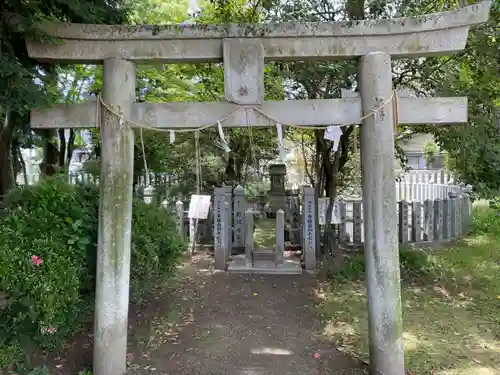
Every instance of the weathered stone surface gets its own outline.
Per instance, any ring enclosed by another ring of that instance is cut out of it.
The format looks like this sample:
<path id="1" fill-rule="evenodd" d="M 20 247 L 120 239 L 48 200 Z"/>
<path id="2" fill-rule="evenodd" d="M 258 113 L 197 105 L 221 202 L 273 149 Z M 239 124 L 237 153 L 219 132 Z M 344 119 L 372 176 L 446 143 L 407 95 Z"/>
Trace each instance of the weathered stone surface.
<path id="1" fill-rule="evenodd" d="M 366 55 L 371 52 L 380 51 L 395 56 L 407 57 L 412 56 L 426 56 L 462 50 L 465 46 L 469 26 L 485 22 L 489 13 L 490 1 L 485 1 L 459 10 L 423 16 L 385 20 L 370 20 L 353 22 L 309 23 L 305 24 L 291 23 L 256 25 L 199 25 L 145 26 L 89 25 L 54 23 L 44 26 L 48 35 L 63 39 L 64 43 L 52 44 L 28 41 L 27 46 L 30 57 L 41 60 L 50 60 L 77 63 L 98 62 L 110 57 L 117 57 L 138 61 L 161 60 L 167 62 L 200 62 L 221 61 L 223 53 L 222 42 L 224 38 L 254 37 L 262 41 L 266 60 L 325 58 L 331 59 Z"/>
<path id="2" fill-rule="evenodd" d="M 364 227 L 364 245 L 368 299 L 368 323 L 370 338 L 370 363 L 374 372 L 386 375 L 404 375 L 404 363 L 400 271 L 398 242 L 394 162 L 394 127 L 392 106 L 387 106 L 372 116 L 368 116 L 360 128 Z M 378 52 L 365 55 L 360 61 L 360 86 L 363 99 L 363 113 L 368 115 L 392 95 L 392 72 L 390 55 Z"/>
<path id="3" fill-rule="evenodd" d="M 265 116 L 252 109 L 244 109 L 244 106 L 226 102 L 207 102 L 193 103 L 183 102 L 161 103 L 133 103 L 130 117 L 131 121 L 159 128 L 190 128 L 213 124 L 222 119 L 228 118 L 220 123 L 224 127 L 275 126 L 274 119 L 283 124 L 291 124 L 303 126 L 316 126 L 330 123 L 341 124 L 359 123 L 362 115 L 360 98 L 345 98 L 343 99 L 276 101 L 265 101 L 262 105 L 257 107 Z M 398 120 L 400 124 L 413 125 L 429 123 L 437 124 L 464 123 L 468 122 L 467 97 L 445 98 L 399 98 L 398 103 Z M 57 104 L 49 108 L 33 110 L 31 114 L 31 127 L 36 128 L 91 128 L 96 126 L 96 103 L 91 102 L 76 104 Z"/>
<path id="4" fill-rule="evenodd" d="M 408 221 L 409 209 L 409 205 L 407 201 L 403 200 L 403 201 L 398 202 L 399 208 L 399 219 L 398 232 L 399 242 L 402 244 L 407 244 L 408 242 L 408 237 L 409 225 Z"/>
<path id="5" fill-rule="evenodd" d="M 246 231 L 245 222 L 245 211 L 246 207 L 245 196 L 245 191 L 243 187 L 238 185 L 234 190 L 233 218 L 234 234 L 233 247 L 238 248 L 243 247 L 245 242 L 245 229 Z"/>
<path id="6" fill-rule="evenodd" d="M 434 212 L 433 201 L 431 200 L 428 200 L 424 201 L 424 240 L 430 242 L 432 242 L 434 238 L 434 233 L 433 229 L 434 225 Z"/>
<path id="7" fill-rule="evenodd" d="M 420 202 L 412 202 L 412 218 L 411 237 L 411 241 L 415 243 L 415 242 L 419 242 L 421 241 L 422 225 L 422 206 Z"/>
<path id="8" fill-rule="evenodd" d="M 363 225 L 361 209 L 361 202 L 353 202 L 353 243 L 357 244 L 361 244 L 362 242 L 362 229 Z"/>
<path id="9" fill-rule="evenodd" d="M 267 212 L 268 216 L 275 217 L 276 213 L 280 209 L 284 211 L 286 208 L 287 202 L 288 200 L 286 196 L 285 186 L 286 168 L 285 164 L 273 164 L 269 166 L 269 174 L 271 182 L 271 187 L 268 193 Z"/>
<path id="10" fill-rule="evenodd" d="M 221 270 L 225 270 L 227 258 L 226 251 L 227 253 L 227 234 L 225 206 L 225 192 L 224 188 L 216 188 L 214 194 L 214 246 L 215 268 Z"/>
<path id="11" fill-rule="evenodd" d="M 276 257 L 275 256 L 276 265 L 280 265 L 283 264 L 284 259 L 285 241 L 284 237 L 285 225 L 284 211 L 280 209 L 276 214 L 276 225 L 275 229 L 276 245 L 275 249 Z"/>
<path id="12" fill-rule="evenodd" d="M 180 237 L 184 239 L 185 234 L 184 231 L 184 206 L 183 202 L 179 200 L 179 201 L 176 202 L 176 222 L 177 232 L 179 233 Z"/>
<path id="13" fill-rule="evenodd" d="M 224 186 L 222 188 L 224 192 L 225 201 L 224 206 L 224 210 L 225 214 L 224 221 L 226 228 L 227 233 L 225 238 L 226 240 L 226 260 L 229 260 L 232 254 L 233 234 L 234 234 L 233 227 L 233 220 L 232 211 L 233 207 L 232 194 L 232 186 Z"/>
<path id="14" fill-rule="evenodd" d="M 123 375 L 126 371 L 127 340 L 131 243 L 131 226 L 132 216 L 134 135 L 132 129 L 124 125 L 120 118 L 103 109 L 100 130 L 102 144 L 101 158 L 99 224 L 97 262 L 94 331 L 94 348 L 93 371 L 95 375 Z M 105 60 L 103 79 L 103 98 L 117 111 L 121 110 L 124 116 L 128 116 L 132 105 L 135 100 L 136 72 L 134 62 L 117 59 Z"/>
<path id="15" fill-rule="evenodd" d="M 304 201 L 303 212 L 304 221 L 303 232 L 303 249 L 305 261 L 305 266 L 306 270 L 312 271 L 316 269 L 316 250 L 315 217 L 314 188 L 310 187 L 304 187 L 303 190 Z"/>
<path id="16" fill-rule="evenodd" d="M 248 105 L 257 105 L 262 104 L 264 97 L 264 52 L 262 44 L 259 39 L 237 39 L 227 38 L 223 40 L 224 83 L 224 90 L 226 99 L 231 102 Z"/>
<path id="17" fill-rule="evenodd" d="M 253 230 L 254 220 L 253 213 L 249 208 L 245 213 L 246 230 L 245 239 L 245 267 L 253 267 L 253 253 L 254 247 L 253 234 Z"/>
<path id="18" fill-rule="evenodd" d="M 440 199 L 436 199 L 433 203 L 433 208 L 434 212 L 433 217 L 433 233 L 434 231 L 433 237 L 435 241 L 441 241 L 443 238 L 443 201 Z"/>

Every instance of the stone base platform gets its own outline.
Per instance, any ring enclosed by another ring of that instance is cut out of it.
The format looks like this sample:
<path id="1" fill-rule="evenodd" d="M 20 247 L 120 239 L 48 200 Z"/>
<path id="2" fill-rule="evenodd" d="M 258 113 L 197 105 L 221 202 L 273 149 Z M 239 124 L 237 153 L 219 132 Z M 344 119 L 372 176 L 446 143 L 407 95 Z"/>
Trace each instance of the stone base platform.
<path id="1" fill-rule="evenodd" d="M 302 274 L 302 268 L 300 259 L 292 258 L 285 258 L 284 263 L 276 268 L 274 260 L 255 260 L 253 266 L 254 267 L 245 267 L 245 255 L 237 255 L 232 257 L 232 259 L 228 265 L 227 272 L 230 274 Z"/>

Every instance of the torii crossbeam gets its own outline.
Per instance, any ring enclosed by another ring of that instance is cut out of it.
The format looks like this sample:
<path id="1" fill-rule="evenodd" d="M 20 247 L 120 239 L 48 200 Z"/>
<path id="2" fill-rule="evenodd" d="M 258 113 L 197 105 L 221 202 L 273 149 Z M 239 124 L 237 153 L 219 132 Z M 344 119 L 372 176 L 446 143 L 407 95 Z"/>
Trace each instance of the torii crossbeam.
<path id="1" fill-rule="evenodd" d="M 227 117 L 223 126 L 268 126 L 278 122 L 303 126 L 356 123 L 365 115 L 361 128 L 361 152 L 365 232 L 364 236 L 368 298 L 371 366 L 374 374 L 404 375 L 404 366 L 394 167 L 394 117 L 392 105 L 384 107 L 377 116 L 367 116 L 392 96 L 391 58 L 442 55 L 457 52 L 465 47 L 469 27 L 488 21 L 490 0 L 457 10 L 418 17 L 385 20 L 302 24 L 292 23 L 257 25 L 116 26 L 64 24 L 48 24 L 43 27 L 49 36 L 61 39 L 62 43 L 27 42 L 28 54 L 34 59 L 67 63 L 104 63 L 102 95 L 104 102 L 126 120 L 167 128 L 199 127 Z M 98 252 L 95 322 L 94 375 L 123 375 L 126 371 L 127 323 L 129 284 L 134 139 L 131 128 L 123 125 L 123 120 L 102 109 L 100 124 L 96 124 L 96 106 L 92 102 L 32 111 L 31 125 L 37 128 L 100 127 L 102 140 Z M 360 57 L 360 97 L 325 100 L 283 101 L 264 101 L 264 62 L 271 60 L 333 60 Z M 154 61 L 173 63 L 224 61 L 225 103 L 135 103 L 135 63 Z M 430 123 L 462 123 L 467 121 L 467 98 L 433 98 L 419 99 L 401 98 L 398 102 L 399 122 L 405 124 Z M 308 269 L 316 268 L 312 240 L 308 239 L 304 250 Z"/>

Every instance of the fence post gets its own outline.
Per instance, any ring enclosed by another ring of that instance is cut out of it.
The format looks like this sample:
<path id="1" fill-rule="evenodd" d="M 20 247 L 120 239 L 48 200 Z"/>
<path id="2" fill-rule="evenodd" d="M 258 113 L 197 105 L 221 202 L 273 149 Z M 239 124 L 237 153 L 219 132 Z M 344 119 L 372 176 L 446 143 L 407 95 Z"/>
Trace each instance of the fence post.
<path id="1" fill-rule="evenodd" d="M 339 231 L 339 243 L 344 243 L 347 236 L 346 225 L 346 215 L 347 217 L 346 208 L 346 202 L 340 199 L 339 204 L 339 214 L 340 218 Z"/>
<path id="2" fill-rule="evenodd" d="M 197 227 L 196 222 L 198 219 L 193 218 L 189 218 L 189 252 L 192 253 L 195 251 L 197 232 Z"/>
<path id="3" fill-rule="evenodd" d="M 421 224 L 422 220 L 421 215 L 421 203 L 419 202 L 412 202 L 412 216 L 411 237 L 411 241 L 415 243 L 416 242 L 420 242 L 421 240 Z"/>
<path id="4" fill-rule="evenodd" d="M 457 225 L 457 195 L 455 192 L 451 191 L 448 193 L 449 199 L 449 208 L 450 224 L 449 231 L 451 240 L 452 239 L 454 239 L 458 237 Z"/>
<path id="5" fill-rule="evenodd" d="M 353 203 L 353 243 L 357 244 L 361 244 L 362 242 L 362 236 L 361 231 L 362 223 L 361 206 L 361 202 L 356 201 L 354 202 Z"/>
<path id="6" fill-rule="evenodd" d="M 469 227 L 469 198 L 465 193 L 462 199 L 462 210 L 463 208 L 462 219 L 463 222 L 462 227 L 462 235 L 466 235 L 468 233 Z"/>
<path id="7" fill-rule="evenodd" d="M 463 201 L 461 197 L 459 195 L 456 200 L 456 221 L 457 233 L 457 237 L 461 237 L 463 234 L 463 224 L 462 220 L 463 212 L 462 205 Z"/>
<path id="8" fill-rule="evenodd" d="M 225 238 L 226 242 L 225 248 L 226 252 L 226 260 L 229 260 L 232 254 L 233 235 L 234 231 L 233 232 L 232 207 L 232 185 L 222 187 L 224 194 L 225 203 L 224 207 L 225 216 L 224 220 L 226 227 L 227 233 Z"/>
<path id="9" fill-rule="evenodd" d="M 233 217 L 234 225 L 234 239 L 233 244 L 235 248 L 240 248 L 244 246 L 244 242 L 245 238 L 244 234 L 245 232 L 245 195 L 245 191 L 242 186 L 238 185 L 234 190 L 234 213 L 233 211 L 234 219 Z"/>
<path id="10" fill-rule="evenodd" d="M 289 222 L 290 230 L 290 242 L 294 245 L 300 245 L 300 231 L 301 227 L 300 222 L 300 205 L 299 196 L 293 196 L 288 197 L 288 202 L 289 218 L 286 220 Z"/>
<path id="11" fill-rule="evenodd" d="M 399 243 L 402 244 L 407 244 L 408 242 L 408 202 L 404 200 L 398 202 L 399 210 L 399 223 L 398 227 L 399 231 Z"/>
<path id="12" fill-rule="evenodd" d="M 427 200 L 425 201 L 424 202 L 424 240 L 430 242 L 434 241 L 433 240 L 433 224 L 434 218 L 433 220 L 434 215 L 433 202 L 432 200 Z"/>
<path id="13" fill-rule="evenodd" d="M 443 228 L 442 226 L 443 238 L 444 240 L 448 240 L 452 238 L 451 235 L 451 200 L 449 199 L 445 199 L 442 201 L 443 215 Z"/>
<path id="14" fill-rule="evenodd" d="M 443 239 L 443 209 L 442 200 L 438 199 L 436 199 L 433 203 L 434 214 L 433 233 L 434 240 L 435 240 L 439 241 Z"/>
<path id="15" fill-rule="evenodd" d="M 303 237 L 303 250 L 305 261 L 305 266 L 306 270 L 316 270 L 316 236 L 315 232 L 316 228 L 315 197 L 315 192 L 313 187 L 304 187 L 303 190 L 304 199 L 303 214 L 304 218 Z"/>
<path id="16" fill-rule="evenodd" d="M 184 231 L 184 203 L 181 201 L 179 199 L 176 203 L 176 221 L 177 231 L 180 237 L 184 240 L 185 236 Z"/>
<path id="17" fill-rule="evenodd" d="M 245 267 L 249 268 L 253 267 L 253 244 L 254 246 L 253 237 L 253 219 L 254 219 L 252 210 L 248 209 L 245 212 L 245 223 L 246 227 L 245 234 Z"/>
<path id="18" fill-rule="evenodd" d="M 227 259 L 226 251 L 227 253 L 227 239 L 228 231 L 226 227 L 226 220 L 227 216 L 225 212 L 225 192 L 224 188 L 216 188 L 214 195 L 214 242 L 215 268 L 221 270 L 225 270 Z"/>
<path id="19" fill-rule="evenodd" d="M 284 260 L 284 251 L 285 247 L 284 236 L 285 223 L 284 212 L 281 208 L 276 213 L 276 225 L 275 234 L 276 242 L 275 265 L 278 266 L 283 264 Z"/>

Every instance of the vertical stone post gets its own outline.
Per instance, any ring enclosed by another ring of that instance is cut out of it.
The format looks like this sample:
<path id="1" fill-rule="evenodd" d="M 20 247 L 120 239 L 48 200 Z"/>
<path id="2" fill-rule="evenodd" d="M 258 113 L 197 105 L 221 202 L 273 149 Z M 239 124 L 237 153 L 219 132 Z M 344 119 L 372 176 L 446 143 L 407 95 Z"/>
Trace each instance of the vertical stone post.
<path id="1" fill-rule="evenodd" d="M 449 212 L 451 221 L 450 222 L 450 239 L 454 239 L 458 237 L 457 230 L 457 221 L 456 223 L 457 215 L 457 197 L 456 193 L 450 191 L 449 194 Z"/>
<path id="2" fill-rule="evenodd" d="M 232 186 L 224 186 L 223 188 L 225 201 L 224 210 L 225 214 L 224 223 L 226 227 L 227 233 L 225 237 L 226 243 L 225 247 L 226 251 L 226 258 L 228 261 L 232 254 L 233 231 L 232 208 Z"/>
<path id="3" fill-rule="evenodd" d="M 463 235 L 464 231 L 462 220 L 463 205 L 462 204 L 463 200 L 459 194 L 456 200 L 456 214 L 455 218 L 456 222 L 457 237 L 461 237 Z"/>
<path id="4" fill-rule="evenodd" d="M 424 241 L 431 242 L 433 241 L 433 236 L 434 232 L 433 230 L 434 216 L 434 212 L 433 201 L 431 200 L 428 200 L 424 201 Z"/>
<path id="5" fill-rule="evenodd" d="M 355 201 L 354 203 L 353 201 L 353 243 L 356 244 L 361 244 L 362 242 L 362 235 L 361 231 L 362 225 L 361 202 L 359 202 Z"/>
<path id="6" fill-rule="evenodd" d="M 176 221 L 177 231 L 183 240 L 185 236 L 184 231 L 184 203 L 180 200 L 179 199 L 176 203 Z"/>
<path id="7" fill-rule="evenodd" d="M 433 203 L 434 213 L 433 234 L 434 240 L 439 241 L 443 240 L 443 201 L 439 199 L 435 199 Z"/>
<path id="8" fill-rule="evenodd" d="M 130 270 L 133 178 L 134 132 L 124 120 L 130 118 L 132 104 L 135 102 L 136 68 L 133 62 L 116 58 L 111 58 L 104 61 L 102 93 L 104 102 L 116 112 L 122 115 L 122 119 L 109 112 L 106 108 L 102 108 L 100 128 L 101 139 L 100 198 L 99 216 L 95 306 L 93 371 L 95 375 L 124 375 L 126 371 L 127 337 Z"/>
<path id="9" fill-rule="evenodd" d="M 284 211 L 281 209 L 279 209 L 276 214 L 276 220 L 275 235 L 276 241 L 275 258 L 275 262 L 276 266 L 282 265 L 284 261 L 285 239 L 284 241 L 285 222 Z"/>
<path id="10" fill-rule="evenodd" d="M 249 209 L 245 211 L 245 223 L 246 227 L 245 234 L 245 265 L 248 269 L 253 267 L 253 248 L 254 244 L 253 239 L 253 223 L 254 219 L 252 210 Z"/>
<path id="11" fill-rule="evenodd" d="M 419 202 L 412 202 L 412 217 L 411 238 L 411 242 L 417 243 L 416 242 L 421 242 L 421 225 L 422 221 L 421 208 L 421 203 Z"/>
<path id="12" fill-rule="evenodd" d="M 339 242 L 343 244 L 349 242 L 351 241 L 346 241 L 347 236 L 346 223 L 347 216 L 346 207 L 346 203 L 342 200 L 340 201 L 339 202 L 339 216 L 340 220 L 339 229 Z"/>
<path id="13" fill-rule="evenodd" d="M 404 361 L 400 274 L 397 225 L 397 209 L 395 196 L 394 147 L 394 133 L 393 108 L 391 102 L 380 108 L 392 96 L 392 81 L 391 58 L 387 53 L 373 52 L 362 57 L 360 61 L 360 83 L 363 115 L 367 116 L 360 128 L 362 179 L 364 222 L 364 241 L 368 302 L 368 314 L 370 349 L 370 362 L 374 374 L 395 375 L 404 374 Z M 370 115 L 373 111 L 377 111 L 374 115 Z"/>
<path id="14" fill-rule="evenodd" d="M 443 227 L 442 225 L 443 238 L 444 240 L 448 240 L 452 238 L 451 233 L 451 219 L 452 221 L 451 212 L 451 199 L 445 199 L 442 201 L 443 211 Z"/>
<path id="15" fill-rule="evenodd" d="M 290 216 L 287 220 L 290 226 L 290 242 L 294 245 L 300 245 L 300 222 L 299 218 L 300 214 L 300 207 L 299 196 L 293 195 L 288 197 L 289 216 Z"/>
<path id="16" fill-rule="evenodd" d="M 245 202 L 245 191 L 242 186 L 238 185 L 234 190 L 234 202 L 233 213 L 234 237 L 233 246 L 240 249 L 244 246 L 245 240 Z"/>
<path id="17" fill-rule="evenodd" d="M 409 205 L 407 201 L 403 200 L 399 202 L 398 201 L 399 211 L 399 223 L 398 227 L 399 233 L 398 232 L 399 242 L 402 244 L 407 244 L 408 242 L 408 232 L 409 226 L 408 219 L 409 209 Z"/>
<path id="18" fill-rule="evenodd" d="M 196 245 L 197 233 L 198 227 L 197 223 L 198 219 L 193 218 L 189 218 L 189 252 L 192 253 L 194 252 Z"/>
<path id="19" fill-rule="evenodd" d="M 215 268 L 219 270 L 225 270 L 226 266 L 227 257 L 226 253 L 227 249 L 227 243 L 226 238 L 228 232 L 226 227 L 225 200 L 225 192 L 224 188 L 216 188 L 214 194 L 214 246 Z"/>
<path id="20" fill-rule="evenodd" d="M 315 228 L 316 230 L 315 221 L 315 193 L 313 187 L 303 187 L 304 202 L 303 213 L 304 217 L 303 250 L 305 261 L 305 270 L 312 271 L 316 269 L 316 239 Z"/>

